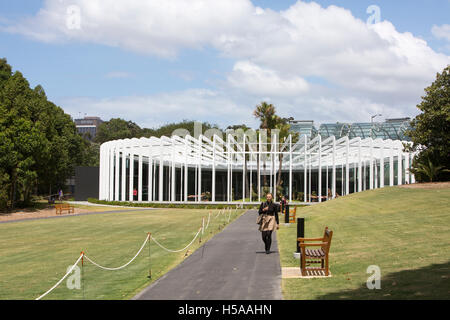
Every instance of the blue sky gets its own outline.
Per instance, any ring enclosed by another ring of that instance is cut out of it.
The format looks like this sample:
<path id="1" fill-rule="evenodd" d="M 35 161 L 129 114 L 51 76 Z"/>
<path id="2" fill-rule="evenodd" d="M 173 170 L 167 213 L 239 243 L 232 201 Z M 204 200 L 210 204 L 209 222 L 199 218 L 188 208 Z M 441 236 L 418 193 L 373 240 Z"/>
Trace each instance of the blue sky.
<path id="1" fill-rule="evenodd" d="M 423 90 L 450 61 L 450 0 L 414 1 L 368 1 L 362 0 L 318 1 L 302 1 L 235 0 L 218 4 L 214 1 L 201 3 L 201 9 L 190 9 L 191 1 L 176 0 L 175 9 L 158 7 L 153 0 L 135 2 L 127 7 L 127 0 L 118 5 L 118 11 L 110 11 L 105 1 L 95 0 L 98 10 L 82 1 L 53 0 L 43 1 L 16 0 L 0 2 L 0 57 L 6 57 L 14 69 L 22 72 L 33 86 L 41 83 L 49 98 L 74 117 L 81 115 L 98 115 L 107 120 L 112 117 L 130 119 L 142 126 L 153 127 L 172 121 L 187 119 L 213 122 L 223 126 L 239 123 L 256 124 L 250 112 L 262 99 L 274 103 L 281 115 L 320 122 L 351 121 L 366 121 L 373 113 L 382 113 L 384 117 L 414 116 Z M 76 5 L 81 11 L 81 30 L 67 31 L 57 17 L 66 15 L 69 5 Z M 381 21 L 374 31 L 363 26 L 369 16 L 366 11 L 371 4 L 380 7 Z M 350 10 L 351 17 L 342 10 L 326 9 L 331 5 Z M 155 31 L 141 27 L 149 21 Z M 142 2 L 153 3 L 156 7 L 142 7 Z M 256 16 L 258 6 L 265 11 Z M 129 21 L 133 22 L 120 24 L 115 21 Z M 37 13 L 44 8 L 44 14 Z"/>

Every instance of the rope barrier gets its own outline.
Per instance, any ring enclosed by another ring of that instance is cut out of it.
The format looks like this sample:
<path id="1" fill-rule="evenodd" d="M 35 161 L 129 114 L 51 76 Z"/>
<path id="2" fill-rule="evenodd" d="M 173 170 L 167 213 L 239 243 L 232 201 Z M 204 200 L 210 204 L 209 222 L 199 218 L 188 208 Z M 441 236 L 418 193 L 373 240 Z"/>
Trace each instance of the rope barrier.
<path id="1" fill-rule="evenodd" d="M 66 279 L 68 275 L 72 273 L 74 269 L 83 257 L 88 261 L 99 268 L 110 271 L 114 271 L 122 269 L 126 267 L 137 258 L 144 248 L 147 242 L 150 242 L 152 240 L 160 247 L 165 250 L 169 252 L 175 253 L 183 251 L 190 247 L 195 241 L 201 232 L 204 232 L 209 226 L 211 218 L 211 212 L 209 212 L 208 219 L 207 223 L 205 228 L 204 217 L 202 221 L 202 226 L 192 240 L 187 246 L 182 249 L 178 250 L 172 250 L 165 247 L 161 244 L 149 233 L 146 238 L 144 242 L 134 257 L 129 261 L 125 264 L 119 267 L 114 267 L 116 268 L 102 266 L 91 259 L 83 252 L 80 255 L 80 256 L 72 266 L 62 278 L 51 288 L 46 292 L 37 298 L 35 300 L 39 300 L 47 295 L 52 291 Z M 220 214 L 224 215 L 226 209 L 222 208 L 215 217 L 216 219 Z M 230 220 L 232 211 L 230 207 L 227 209 L 229 210 L 228 223 Z M 150 256 L 150 250 L 149 252 L 149 258 Z"/>
<path id="2" fill-rule="evenodd" d="M 185 250 L 192 245 L 202 230 L 202 228 L 199 229 L 199 230 L 192 241 L 184 248 L 179 250 L 172 250 L 167 248 L 162 245 L 152 236 L 151 235 L 151 240 L 152 240 L 159 246 L 163 249 L 169 252 L 175 253 L 180 252 Z"/>
<path id="3" fill-rule="evenodd" d="M 211 214 L 211 212 L 209 212 L 207 224 L 205 229 L 206 229 L 210 226 L 209 225 Z"/>
<path id="4" fill-rule="evenodd" d="M 218 213 L 215 217 L 216 218 L 221 214 L 222 210 L 221 208 Z"/>
<path id="5" fill-rule="evenodd" d="M 39 297 L 34 300 L 39 300 L 46 296 L 48 294 L 58 286 L 73 270 L 78 263 L 79 263 L 82 258 L 84 254 L 82 253 L 75 263 L 73 265 L 65 275 L 51 288 L 46 292 Z"/>
<path id="6" fill-rule="evenodd" d="M 150 235 L 149 233 L 146 238 L 143 244 L 139 250 L 133 258 L 127 263 L 122 266 L 114 268 L 105 267 L 100 265 L 92 260 L 87 256 L 85 254 L 84 256 L 87 260 L 96 266 L 102 269 L 110 271 L 114 271 L 122 269 L 129 265 L 131 262 L 135 260 L 137 256 L 138 256 L 145 246 L 145 245 L 149 239 Z"/>

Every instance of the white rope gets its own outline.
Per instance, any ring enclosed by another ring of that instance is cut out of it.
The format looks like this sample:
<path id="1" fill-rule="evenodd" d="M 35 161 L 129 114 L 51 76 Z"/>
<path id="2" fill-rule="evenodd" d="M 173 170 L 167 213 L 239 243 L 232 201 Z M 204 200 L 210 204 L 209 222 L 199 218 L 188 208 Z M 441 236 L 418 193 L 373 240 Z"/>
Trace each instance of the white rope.
<path id="1" fill-rule="evenodd" d="M 122 269 L 129 265 L 132 261 L 134 261 L 137 256 L 138 256 L 145 246 L 145 245 L 149 239 L 149 235 L 148 234 L 143 244 L 139 250 L 136 254 L 129 262 L 122 266 L 115 268 L 111 268 L 102 266 L 93 261 L 87 256 L 85 254 L 85 258 L 90 262 L 96 266 L 100 268 L 105 270 L 114 271 Z"/>
<path id="2" fill-rule="evenodd" d="M 231 217 L 232 211 L 233 210 L 230 210 L 227 223 L 229 223 Z"/>
<path id="3" fill-rule="evenodd" d="M 218 213 L 215 217 L 216 218 L 221 214 L 222 210 L 221 208 Z"/>
<path id="4" fill-rule="evenodd" d="M 202 230 L 202 236 L 204 234 L 205 228 L 205 220 L 203 216 L 202 219 L 202 228 L 201 226 Z"/>
<path id="5" fill-rule="evenodd" d="M 79 258 L 77 260 L 69 270 L 55 285 L 42 295 L 35 300 L 39 300 L 44 297 L 53 290 L 72 272 L 75 267 L 79 262 L 83 256 L 83 254 L 81 254 Z"/>
<path id="6" fill-rule="evenodd" d="M 172 250 L 165 247 L 159 243 L 156 239 L 151 236 L 151 239 L 159 246 L 163 249 L 169 252 L 175 253 L 180 252 L 185 250 L 194 243 L 194 242 L 200 233 L 202 229 L 201 227 L 193 239 L 185 248 L 178 250 Z"/>
<path id="7" fill-rule="evenodd" d="M 207 229 L 209 225 L 211 214 L 211 212 L 209 212 L 207 224 L 205 229 Z"/>

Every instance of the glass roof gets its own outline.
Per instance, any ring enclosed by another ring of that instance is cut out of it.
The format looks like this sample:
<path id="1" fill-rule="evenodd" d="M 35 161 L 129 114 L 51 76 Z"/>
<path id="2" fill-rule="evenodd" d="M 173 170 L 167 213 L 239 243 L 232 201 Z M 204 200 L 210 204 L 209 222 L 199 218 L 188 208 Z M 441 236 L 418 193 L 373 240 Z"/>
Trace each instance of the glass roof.
<path id="1" fill-rule="evenodd" d="M 350 139 L 359 137 L 363 139 L 368 138 L 388 140 L 386 139 L 397 140 L 410 141 L 410 138 L 405 135 L 406 130 L 411 129 L 410 122 L 410 118 L 402 118 L 398 119 L 388 119 L 384 122 L 364 123 L 327 123 L 321 124 L 318 130 L 314 127 L 314 121 L 303 121 L 291 122 L 291 130 L 300 133 L 300 135 L 308 135 L 309 137 L 313 137 L 319 134 L 325 139 L 331 136 L 334 136 L 338 139 L 348 135 Z"/>

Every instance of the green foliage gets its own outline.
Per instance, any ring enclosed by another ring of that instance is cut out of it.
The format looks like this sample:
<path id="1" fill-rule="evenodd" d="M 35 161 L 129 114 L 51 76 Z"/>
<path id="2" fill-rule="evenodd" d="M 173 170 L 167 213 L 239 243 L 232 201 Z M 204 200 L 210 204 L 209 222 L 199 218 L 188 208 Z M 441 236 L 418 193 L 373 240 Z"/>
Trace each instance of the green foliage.
<path id="1" fill-rule="evenodd" d="M 88 202 L 95 204 L 109 205 L 129 207 L 157 208 L 174 208 L 197 209 L 222 209 L 231 207 L 234 211 L 236 205 L 224 204 L 208 204 L 202 203 L 196 204 L 198 203 L 187 204 L 179 203 L 181 204 L 175 203 L 146 203 L 130 202 L 110 201 L 100 200 L 92 198 L 88 198 Z M 244 209 L 254 209 L 257 208 L 253 205 L 243 205 Z"/>
<path id="2" fill-rule="evenodd" d="M 81 157 L 80 166 L 89 166 L 87 167 L 93 166 L 91 167 L 99 166 L 99 162 L 100 144 L 91 141 L 84 138 L 82 143 L 83 145 Z"/>
<path id="3" fill-rule="evenodd" d="M 147 137 L 149 136 L 160 137 L 165 136 L 170 137 L 175 130 L 181 131 L 179 130 L 181 129 L 187 133 L 188 131 L 191 136 L 195 137 L 195 121 L 182 120 L 182 122 L 172 123 L 167 124 L 162 126 L 158 128 L 150 129 L 142 129 L 148 134 L 144 135 Z M 216 125 L 211 124 L 207 122 L 201 123 L 202 127 L 202 133 L 206 133 L 204 132 L 211 129 L 217 129 L 223 133 L 223 131 Z M 184 134 L 177 134 L 180 136 L 184 137 Z"/>
<path id="4" fill-rule="evenodd" d="M 444 166 L 439 166 L 434 164 L 430 156 L 426 156 L 414 160 L 412 168 L 410 170 L 415 176 L 417 181 L 424 182 L 431 182 L 435 181 L 441 174 L 450 172 L 450 170 L 444 168 Z"/>
<path id="5" fill-rule="evenodd" d="M 119 118 L 115 118 L 103 123 L 99 126 L 95 140 L 96 142 L 101 144 L 108 141 L 121 139 L 132 138 L 139 138 L 143 136 L 142 129 L 135 123 L 131 121 L 127 121 Z"/>
<path id="6" fill-rule="evenodd" d="M 434 165 L 443 167 L 450 170 L 450 65 L 444 69 L 442 73 L 438 73 L 435 81 L 429 87 L 425 89 L 426 95 L 422 98 L 422 102 L 417 106 L 422 112 L 411 123 L 412 129 L 407 132 L 414 144 L 412 148 L 406 148 L 407 150 L 422 151 L 415 160 L 415 164 L 425 166 L 429 166 L 429 160 Z M 440 170 L 434 178 L 437 181 L 444 181 L 450 179 L 449 171 Z"/>
<path id="7" fill-rule="evenodd" d="M 297 196 L 296 200 L 298 201 L 302 201 L 303 203 L 304 199 L 304 192 L 297 192 Z"/>
<path id="8" fill-rule="evenodd" d="M 261 102 L 260 104 L 256 106 L 256 108 L 253 113 L 254 117 L 260 120 L 260 129 L 267 129 L 268 133 L 269 138 L 270 137 L 271 129 L 275 128 L 278 119 L 276 115 L 276 111 L 275 107 L 271 104 L 269 104 L 266 102 Z"/>
<path id="9" fill-rule="evenodd" d="M 2 169 L 0 169 L 0 211 L 3 211 L 7 209 L 9 200 L 9 196 L 8 192 L 9 188 L 9 176 L 5 173 L 2 172 Z"/>
<path id="10" fill-rule="evenodd" d="M 99 126 L 95 142 L 101 144 L 105 142 L 114 140 L 147 137 L 153 136 L 154 137 L 171 136 L 176 129 L 179 135 L 184 137 L 188 133 L 192 136 L 194 136 L 195 121 L 189 121 L 185 120 L 181 122 L 167 124 L 160 127 L 152 129 L 139 127 L 136 123 L 117 118 L 103 123 Z M 207 130 L 214 128 L 220 130 L 217 125 L 212 125 L 206 122 L 202 123 L 202 130 L 203 134 Z M 184 132 L 184 134 L 180 133 Z"/>
<path id="11" fill-rule="evenodd" d="M 75 126 L 70 116 L 65 114 L 63 110 L 47 100 L 44 90 L 41 86 L 31 89 L 28 82 L 18 70 L 11 75 L 11 67 L 7 64 L 6 59 L 1 59 L 0 65 L 0 174 L 3 178 L 2 189 L 2 197 L 7 193 L 9 209 L 14 208 L 17 202 L 29 203 L 32 195 L 36 188 L 48 191 L 52 186 L 61 187 L 65 181 L 73 172 L 75 164 L 79 162 L 82 151 L 82 138 L 77 134 Z"/>

